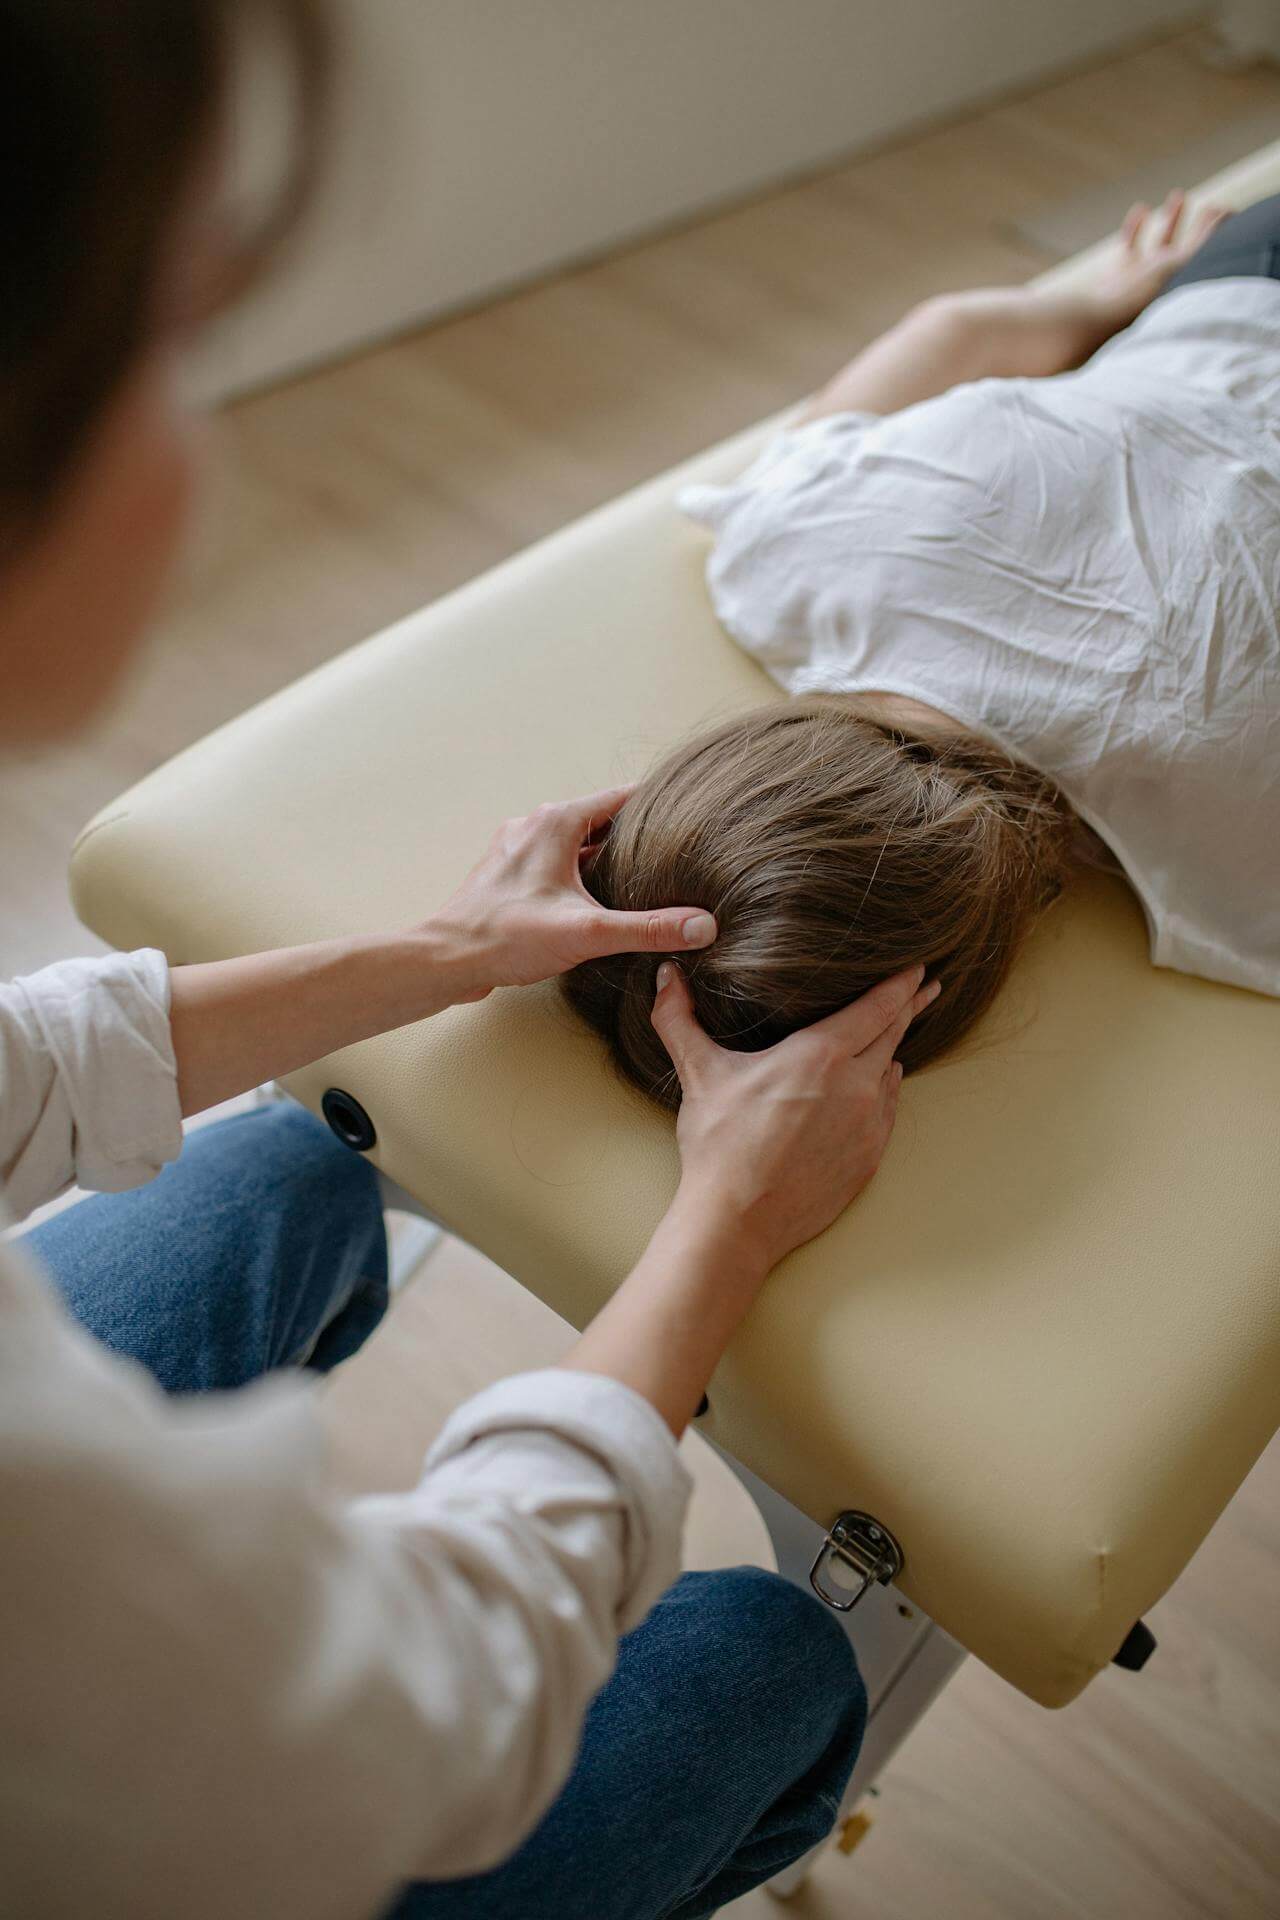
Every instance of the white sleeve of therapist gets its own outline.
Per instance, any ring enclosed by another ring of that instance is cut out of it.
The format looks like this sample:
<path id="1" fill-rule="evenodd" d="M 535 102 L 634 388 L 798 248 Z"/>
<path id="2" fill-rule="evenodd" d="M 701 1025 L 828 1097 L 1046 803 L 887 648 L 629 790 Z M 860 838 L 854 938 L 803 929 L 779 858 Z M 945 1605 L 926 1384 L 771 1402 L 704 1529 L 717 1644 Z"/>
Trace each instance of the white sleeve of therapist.
<path id="1" fill-rule="evenodd" d="M 669 1430 L 647 1401 L 612 1379 L 551 1368 L 500 1382 L 459 1408 L 428 1456 L 427 1470 L 415 1493 L 359 1502 L 354 1520 L 413 1570 L 414 1586 L 448 1627 L 449 1655 L 416 1675 L 421 1696 L 449 1730 L 439 1746 L 453 1777 L 433 1771 L 422 1782 L 432 1801 L 431 1832 L 424 1835 L 418 1870 L 429 1877 L 474 1872 L 500 1862 L 532 1828 L 565 1782 L 578 1750 L 586 1706 L 614 1670 L 617 1637 L 638 1625 L 679 1574 L 681 1534 L 691 1485 Z"/>
<path id="2" fill-rule="evenodd" d="M 164 1920 L 222 1920 L 227 1913 L 283 1920 L 354 1920 L 377 1913 L 402 1879 L 455 1877 L 501 1862 L 535 1825 L 571 1771 L 588 1703 L 614 1667 L 617 1636 L 638 1621 L 675 1576 L 689 1482 L 668 1430 L 648 1404 L 617 1382 L 564 1370 L 515 1377 L 475 1398 L 450 1420 L 415 1491 L 344 1506 L 325 1495 L 313 1392 L 291 1380 L 176 1403 L 70 1323 L 16 1249 L 0 1247 L 0 1534 L 8 1543 L 0 1599 L 0 1642 L 14 1654 L 0 1668 L 0 1908 Z"/>
<path id="3" fill-rule="evenodd" d="M 613 1668 L 617 1642 L 676 1576 L 688 1481 L 668 1429 L 648 1403 L 612 1380 L 561 1370 L 507 1380 L 461 1408 L 446 1428 L 415 1491 L 345 1506 L 326 1492 L 314 1385 L 280 1377 L 236 1393 L 176 1401 L 73 1323 L 19 1246 L 0 1243 L 0 1642 L 11 1654 L 0 1666 L 0 1910 L 219 1920 L 227 1913 L 283 1920 L 352 1920 L 375 1913 L 401 1879 L 451 1877 L 497 1864 L 529 1833 L 572 1769 L 587 1705 Z M 23 1212 L 69 1183 L 119 1188 L 146 1179 L 181 1147 L 162 955 L 142 954 L 58 966 L 3 990 L 0 999 L 0 1150 Z"/>
<path id="4" fill-rule="evenodd" d="M 169 970 L 163 953 L 146 950 L 94 959 L 64 961 L 0 987 L 0 1178 L 9 1208 L 20 1218 L 73 1184 L 92 1190 L 116 1191 L 143 1183 L 180 1152 L 182 1134 L 175 1062 L 169 1024 Z"/>

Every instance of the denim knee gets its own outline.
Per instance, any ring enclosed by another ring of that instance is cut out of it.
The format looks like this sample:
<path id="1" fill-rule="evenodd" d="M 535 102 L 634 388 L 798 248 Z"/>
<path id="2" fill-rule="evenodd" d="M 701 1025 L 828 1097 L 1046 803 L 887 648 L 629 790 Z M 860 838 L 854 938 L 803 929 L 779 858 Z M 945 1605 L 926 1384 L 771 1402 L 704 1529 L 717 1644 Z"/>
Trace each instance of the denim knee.
<path id="1" fill-rule="evenodd" d="M 854 1649 L 838 1617 L 810 1592 L 778 1574 L 750 1565 L 702 1574 L 684 1574 L 669 1598 L 697 1601 L 710 1658 L 720 1669 L 719 1678 L 726 1710 L 733 1712 L 735 1695 L 749 1720 L 799 1729 L 815 1758 L 834 1741 L 846 1742 L 855 1753 L 866 1725 L 867 1700 Z"/>
<path id="2" fill-rule="evenodd" d="M 310 1364 L 325 1369 L 354 1352 L 380 1319 L 387 1300 L 386 1247 L 377 1177 L 373 1166 L 340 1144 L 322 1123 L 290 1101 L 237 1113 L 191 1133 L 179 1158 L 146 1185 L 123 1193 L 92 1196 L 29 1232 L 31 1250 L 45 1263 L 70 1309 L 103 1343 L 138 1360 L 172 1393 L 234 1388 L 270 1370 L 310 1357 Z"/>
<path id="3" fill-rule="evenodd" d="M 307 1206 L 316 1202 L 354 1205 L 378 1201 L 377 1171 L 366 1158 L 340 1142 L 324 1122 L 290 1098 L 250 1110 L 225 1124 L 227 1147 L 233 1146 L 236 1121 L 251 1130 L 257 1181 L 286 1197 L 292 1205 Z"/>
<path id="4" fill-rule="evenodd" d="M 278 1247 L 282 1272 L 272 1364 L 288 1363 L 297 1347 L 309 1352 L 308 1366 L 325 1372 L 356 1352 L 381 1319 L 387 1304 L 387 1255 L 380 1186 L 374 1164 L 339 1141 L 322 1121 L 291 1100 L 243 1116 L 254 1128 L 252 1140 L 257 1179 L 270 1197 L 271 1235 Z M 284 1321 L 291 1323 L 288 1336 L 281 1335 Z"/>
<path id="5" fill-rule="evenodd" d="M 589 1711 L 577 1765 L 561 1796 L 523 1846 L 494 1873 L 408 1889 L 387 1920 L 521 1920 L 589 1913 L 601 1920 L 663 1915 L 700 1920 L 804 1853 L 830 1830 L 862 1738 L 866 1701 L 852 1650 L 837 1620 L 803 1589 L 758 1568 L 685 1573 L 620 1646 L 618 1668 Z"/>

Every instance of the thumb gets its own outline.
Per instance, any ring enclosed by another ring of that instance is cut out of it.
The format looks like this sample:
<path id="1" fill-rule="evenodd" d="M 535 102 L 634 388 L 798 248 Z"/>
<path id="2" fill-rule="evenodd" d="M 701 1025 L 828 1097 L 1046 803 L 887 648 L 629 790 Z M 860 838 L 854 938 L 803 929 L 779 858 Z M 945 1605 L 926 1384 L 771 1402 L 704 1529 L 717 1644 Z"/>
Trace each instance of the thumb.
<path id="1" fill-rule="evenodd" d="M 715 1043 L 709 1039 L 697 1021 L 688 987 L 678 967 L 665 961 L 657 973 L 657 991 L 651 1014 L 651 1022 L 672 1061 L 683 1087 L 687 1089 L 688 1077 L 706 1050 L 714 1050 Z"/>
<path id="2" fill-rule="evenodd" d="M 600 917 L 592 957 L 603 958 L 609 955 L 630 952 L 673 953 L 707 947 L 715 940 L 718 930 L 714 918 L 704 910 L 686 907 L 674 907 L 640 912 L 608 911 Z"/>

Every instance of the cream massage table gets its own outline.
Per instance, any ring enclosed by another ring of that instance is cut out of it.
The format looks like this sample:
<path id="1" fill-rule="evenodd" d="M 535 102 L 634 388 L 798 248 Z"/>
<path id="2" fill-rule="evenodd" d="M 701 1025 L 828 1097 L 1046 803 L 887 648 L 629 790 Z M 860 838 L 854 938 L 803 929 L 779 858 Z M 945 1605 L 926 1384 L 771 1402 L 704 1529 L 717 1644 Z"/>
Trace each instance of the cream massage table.
<path id="1" fill-rule="evenodd" d="M 1150 1646 L 1141 1618 L 1176 1578 L 1280 1422 L 1280 1004 L 1151 968 L 1141 910 L 1117 881 L 1081 879 L 1044 923 L 977 1044 L 905 1086 L 898 1129 L 879 1178 L 838 1224 L 776 1274 L 715 1377 L 700 1428 L 740 1471 L 768 1519 L 782 1570 L 843 1608 L 867 1678 L 873 1715 L 850 1805 L 967 1651 L 1045 1706 L 1066 1704 L 1117 1655 L 1137 1666 Z M 704 539 L 674 509 L 681 481 L 732 474 L 766 435 L 768 423 L 617 502 L 327 665 L 147 777 L 87 827 L 73 857 L 74 898 L 86 923 L 117 945 L 158 944 L 178 963 L 399 923 L 447 896 L 503 816 L 639 775 L 660 749 L 710 717 L 781 695 L 716 626 L 703 588 Z M 581 1327 L 639 1254 L 670 1193 L 677 1169 L 672 1123 L 626 1090 L 551 987 L 503 993 L 321 1061 L 288 1081 L 289 1091 L 370 1153 L 389 1181 Z M 1238 204 L 1280 188 L 1280 145 L 1211 184 Z"/>

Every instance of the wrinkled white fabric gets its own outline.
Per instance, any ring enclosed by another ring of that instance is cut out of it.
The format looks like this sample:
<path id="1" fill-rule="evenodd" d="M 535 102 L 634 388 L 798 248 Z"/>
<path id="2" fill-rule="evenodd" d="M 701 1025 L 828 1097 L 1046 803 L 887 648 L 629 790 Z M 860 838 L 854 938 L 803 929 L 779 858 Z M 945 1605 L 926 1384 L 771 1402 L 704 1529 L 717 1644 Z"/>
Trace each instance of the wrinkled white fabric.
<path id="1" fill-rule="evenodd" d="M 617 1381 L 561 1369 L 516 1376 L 471 1399 L 447 1424 L 414 1491 L 344 1505 L 326 1493 L 314 1382 L 279 1378 L 233 1393 L 177 1401 L 74 1324 L 18 1244 L 0 1244 L 0 1914 L 117 1920 L 355 1920 L 382 1910 L 401 1879 L 465 1874 L 497 1864 L 533 1826 L 570 1773 L 588 1703 L 614 1667 L 617 1637 L 639 1622 L 676 1575 L 689 1480 L 666 1425 L 648 1403 Z M 178 1150 L 181 1138 L 163 956 L 145 953 L 63 965 L 0 989 L 0 1159 L 27 1209 L 72 1180 L 114 1188 L 143 1181 Z"/>
<path id="2" fill-rule="evenodd" d="M 163 953 L 147 949 L 95 959 L 58 962 L 31 976 L 0 985 L 0 1177 L 7 1205 L 18 1218 L 75 1184 L 89 1191 L 119 1191 L 143 1183 L 179 1154 L 182 1142 L 182 1122 L 169 1020 L 169 970 Z"/>
<path id="3" fill-rule="evenodd" d="M 783 431 L 735 484 L 686 489 L 681 505 L 716 533 L 707 573 L 716 610 L 729 632 L 791 693 L 881 691 L 913 696 L 991 738 L 1052 777 L 1120 860 L 1147 913 L 1155 963 L 1280 995 L 1280 283 L 1260 278 L 1210 281 L 1166 294 L 1080 371 L 1047 379 L 984 379 L 889 416 L 838 414 Z"/>

